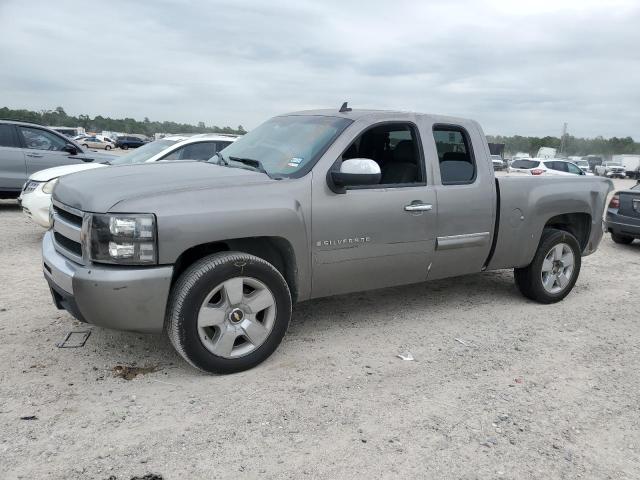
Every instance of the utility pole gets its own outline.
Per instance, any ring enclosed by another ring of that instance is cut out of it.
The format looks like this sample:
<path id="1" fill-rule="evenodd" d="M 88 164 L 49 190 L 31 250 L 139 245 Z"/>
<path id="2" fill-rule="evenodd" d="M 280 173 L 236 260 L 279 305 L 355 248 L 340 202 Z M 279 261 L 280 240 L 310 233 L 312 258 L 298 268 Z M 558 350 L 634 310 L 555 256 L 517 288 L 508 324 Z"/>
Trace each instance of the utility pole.
<path id="1" fill-rule="evenodd" d="M 567 128 L 568 124 L 565 122 L 563 125 L 563 127 L 561 141 L 559 152 L 561 155 L 564 151 L 566 140 Z"/>

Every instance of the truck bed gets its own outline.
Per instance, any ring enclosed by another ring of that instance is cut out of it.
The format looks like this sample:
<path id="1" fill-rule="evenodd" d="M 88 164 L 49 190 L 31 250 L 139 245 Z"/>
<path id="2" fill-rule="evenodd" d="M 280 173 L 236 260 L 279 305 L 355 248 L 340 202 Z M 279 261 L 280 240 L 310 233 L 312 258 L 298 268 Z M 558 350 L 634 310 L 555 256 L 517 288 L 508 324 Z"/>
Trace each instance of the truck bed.
<path id="1" fill-rule="evenodd" d="M 560 225 L 570 219 L 557 214 L 563 211 L 575 212 L 583 217 L 573 217 L 584 221 L 585 228 L 589 230 L 582 235 L 576 235 L 581 243 L 583 255 L 589 255 L 596 249 L 603 235 L 602 221 L 607 194 L 614 188 L 611 180 L 599 177 L 537 176 L 524 176 L 507 174 L 496 177 L 497 199 L 498 203 L 496 225 L 493 242 L 493 249 L 487 264 L 488 269 L 523 267 L 529 264 L 533 257 L 543 230 L 550 222 Z"/>

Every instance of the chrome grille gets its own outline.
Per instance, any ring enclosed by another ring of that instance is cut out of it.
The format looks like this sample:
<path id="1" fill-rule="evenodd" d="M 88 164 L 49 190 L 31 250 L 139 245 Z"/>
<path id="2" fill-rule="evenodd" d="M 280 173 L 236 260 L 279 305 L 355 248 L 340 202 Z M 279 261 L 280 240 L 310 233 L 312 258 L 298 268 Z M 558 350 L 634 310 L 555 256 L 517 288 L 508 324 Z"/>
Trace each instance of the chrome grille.
<path id="1" fill-rule="evenodd" d="M 82 212 L 55 201 L 53 203 L 53 223 L 52 227 L 54 234 L 54 244 L 56 251 L 73 261 L 80 264 L 84 264 L 81 240 L 82 236 L 83 216 Z"/>
<path id="2" fill-rule="evenodd" d="M 28 181 L 25 185 L 23 189 L 23 193 L 29 193 L 34 191 L 38 186 L 41 182 L 33 181 Z"/>

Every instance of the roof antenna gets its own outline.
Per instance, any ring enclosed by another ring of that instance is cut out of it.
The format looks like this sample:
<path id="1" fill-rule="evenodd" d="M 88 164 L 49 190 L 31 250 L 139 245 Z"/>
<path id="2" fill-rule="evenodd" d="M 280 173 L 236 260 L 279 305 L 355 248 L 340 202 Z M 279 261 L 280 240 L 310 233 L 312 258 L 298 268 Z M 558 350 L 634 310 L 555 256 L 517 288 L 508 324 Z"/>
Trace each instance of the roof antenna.
<path id="1" fill-rule="evenodd" d="M 339 110 L 340 113 L 348 112 L 352 111 L 352 108 L 348 107 L 348 102 L 344 102 Z"/>

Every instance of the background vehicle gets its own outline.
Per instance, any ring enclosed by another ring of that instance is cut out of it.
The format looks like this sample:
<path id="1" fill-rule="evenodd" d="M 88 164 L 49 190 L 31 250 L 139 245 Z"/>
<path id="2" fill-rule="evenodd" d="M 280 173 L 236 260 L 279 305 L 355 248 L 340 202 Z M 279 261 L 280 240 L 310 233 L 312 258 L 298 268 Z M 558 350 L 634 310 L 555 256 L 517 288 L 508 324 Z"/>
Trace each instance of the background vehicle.
<path id="1" fill-rule="evenodd" d="M 527 173 L 533 175 L 586 175 L 586 173 L 579 167 L 573 163 L 564 160 L 554 159 L 546 159 L 533 158 L 529 159 L 521 159 L 513 161 L 509 168 L 509 172 Z"/>
<path id="2" fill-rule="evenodd" d="M 46 228 L 50 226 L 49 208 L 51 204 L 51 192 L 59 177 L 81 171 L 111 165 L 125 165 L 159 161 L 160 160 L 208 160 L 218 152 L 233 142 L 238 137 L 234 136 L 215 134 L 204 134 L 187 137 L 183 136 L 171 136 L 148 144 L 120 157 L 115 157 L 104 163 L 90 163 L 57 167 L 40 171 L 29 177 L 20 197 L 23 211 L 28 217 L 38 224 Z"/>
<path id="3" fill-rule="evenodd" d="M 557 150 L 556 148 L 546 147 L 540 147 L 537 154 L 536 158 L 552 159 L 556 157 Z"/>
<path id="4" fill-rule="evenodd" d="M 115 143 L 117 147 L 126 150 L 130 148 L 137 148 L 145 144 L 143 140 L 137 137 L 131 136 L 121 136 L 116 139 Z"/>
<path id="5" fill-rule="evenodd" d="M 0 198 L 17 198 L 20 194 L 23 186 L 28 177 L 37 171 L 61 165 L 79 164 L 110 159 L 114 156 L 89 151 L 72 140 L 57 132 L 41 125 L 16 121 L 0 120 Z"/>
<path id="6" fill-rule="evenodd" d="M 58 132 L 70 138 L 74 138 L 80 134 L 84 134 L 84 128 L 80 127 L 65 127 L 49 126 L 49 128 Z"/>
<path id="7" fill-rule="evenodd" d="M 603 159 L 601 156 L 597 155 L 588 155 L 582 158 L 588 162 L 590 170 L 595 173 L 596 172 L 595 168 L 603 163 Z"/>
<path id="8" fill-rule="evenodd" d="M 606 228 L 615 243 L 628 244 L 632 243 L 634 239 L 640 239 L 640 183 L 630 189 L 616 192 L 609 203 L 606 215 Z"/>
<path id="9" fill-rule="evenodd" d="M 109 150 L 113 149 L 113 143 L 93 136 L 94 137 L 87 137 L 80 140 L 79 139 L 79 143 L 83 146 L 87 148 L 93 148 Z"/>
<path id="10" fill-rule="evenodd" d="M 611 161 L 617 163 L 624 167 L 626 176 L 630 178 L 636 179 L 640 179 L 640 155 L 630 154 L 623 154 L 621 155 L 613 155 Z"/>
<path id="11" fill-rule="evenodd" d="M 191 364 L 206 371 L 233 372 L 251 368 L 266 359 L 277 347 L 285 334 L 295 301 L 513 267 L 517 286 L 526 297 L 545 304 L 560 301 L 570 292 L 578 277 L 582 256 L 594 253 L 603 235 L 602 218 L 611 180 L 594 177 L 495 177 L 484 133 L 475 121 L 403 112 L 340 110 L 297 112 L 271 119 L 225 148 L 211 162 L 164 162 L 126 167 L 100 169 L 62 177 L 53 193 L 53 228 L 43 236 L 44 273 L 57 306 L 88 322 L 109 328 L 153 332 L 166 331 L 177 351 Z"/>
<path id="12" fill-rule="evenodd" d="M 505 163 L 500 155 L 490 155 L 492 162 L 494 170 L 499 171 L 504 170 L 505 166 Z"/>
<path id="13" fill-rule="evenodd" d="M 583 172 L 588 173 L 589 173 L 589 164 L 586 160 L 578 159 L 576 160 L 571 160 L 574 164 L 578 166 Z"/>
<path id="14" fill-rule="evenodd" d="M 625 167 L 618 162 L 606 162 L 602 164 L 595 167 L 595 174 L 599 176 L 605 176 L 611 178 L 626 178 L 626 172 Z"/>

